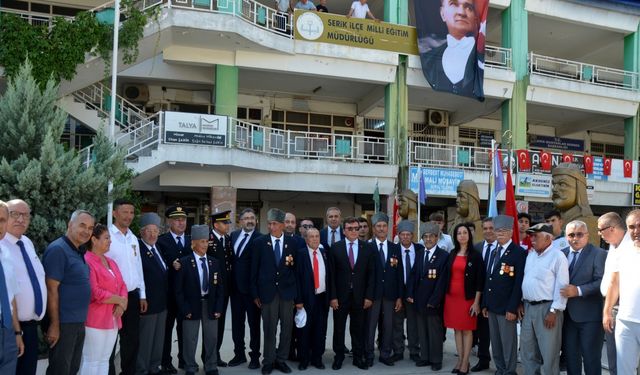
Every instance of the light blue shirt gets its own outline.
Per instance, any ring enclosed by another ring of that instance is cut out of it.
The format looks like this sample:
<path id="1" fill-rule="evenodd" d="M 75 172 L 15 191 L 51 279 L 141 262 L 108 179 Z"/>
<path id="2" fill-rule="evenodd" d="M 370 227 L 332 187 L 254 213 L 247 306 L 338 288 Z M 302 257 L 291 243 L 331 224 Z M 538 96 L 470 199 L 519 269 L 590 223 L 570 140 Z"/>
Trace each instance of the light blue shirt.
<path id="1" fill-rule="evenodd" d="M 312 1 L 308 0 L 305 5 L 302 1 L 298 1 L 295 6 L 295 9 L 310 10 L 316 10 L 316 6 L 314 5 Z"/>

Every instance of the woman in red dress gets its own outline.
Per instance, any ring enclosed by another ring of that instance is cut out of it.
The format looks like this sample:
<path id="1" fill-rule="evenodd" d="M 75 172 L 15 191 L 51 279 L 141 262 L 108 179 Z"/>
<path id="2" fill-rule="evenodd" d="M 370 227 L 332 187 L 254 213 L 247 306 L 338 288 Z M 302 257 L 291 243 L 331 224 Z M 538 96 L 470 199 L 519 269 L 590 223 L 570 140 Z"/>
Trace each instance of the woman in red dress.
<path id="1" fill-rule="evenodd" d="M 444 305 L 444 323 L 446 327 L 454 329 L 456 348 L 458 356 L 458 361 L 451 373 L 464 374 L 469 373 L 469 359 L 472 346 L 473 336 L 472 332 L 476 329 L 477 321 L 477 316 L 480 312 L 480 302 L 481 292 L 484 287 L 485 270 L 481 255 L 473 249 L 472 230 L 465 224 L 459 224 L 454 228 L 453 237 L 454 248 L 451 252 L 448 259 L 448 275 L 447 290 Z"/>

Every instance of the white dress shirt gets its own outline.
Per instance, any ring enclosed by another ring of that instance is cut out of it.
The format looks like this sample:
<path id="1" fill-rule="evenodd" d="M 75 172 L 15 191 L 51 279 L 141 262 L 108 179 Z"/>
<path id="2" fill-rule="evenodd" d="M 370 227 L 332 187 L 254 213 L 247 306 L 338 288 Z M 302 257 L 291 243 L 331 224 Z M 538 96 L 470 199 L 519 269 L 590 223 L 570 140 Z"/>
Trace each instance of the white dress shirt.
<path id="1" fill-rule="evenodd" d="M 208 264 L 208 260 L 206 254 L 201 256 L 194 252 L 192 252 L 197 266 L 199 277 L 201 293 L 201 296 L 204 296 L 208 294 L 208 290 L 205 292 L 202 288 L 204 277 L 201 258 L 205 259 L 204 263 L 207 270 L 207 275 L 208 273 L 210 278 L 211 277 L 209 271 Z M 206 280 L 207 284 L 210 281 Z"/>
<path id="2" fill-rule="evenodd" d="M 567 257 L 552 244 L 540 255 L 535 251 L 529 252 L 526 261 L 522 286 L 523 299 L 529 301 L 553 300 L 551 307 L 559 311 L 564 311 L 567 303 L 567 298 L 560 295 L 560 289 L 566 287 L 569 283 L 569 277 Z"/>
<path id="3" fill-rule="evenodd" d="M 38 257 L 31 240 L 27 237 L 23 235 L 19 239 L 7 232 L 4 238 L 1 242 L 8 252 L 9 256 L 12 260 L 13 271 L 15 276 L 15 283 L 21 286 L 20 290 L 15 294 L 16 304 L 18 311 L 18 320 L 21 321 L 41 320 L 46 312 L 47 300 L 47 290 L 45 280 L 45 272 L 42 263 Z M 26 265 L 17 242 L 18 240 L 22 240 L 27 254 L 31 262 L 37 278 L 43 301 L 43 310 L 40 315 L 35 315 L 35 307 L 34 294 Z"/>
<path id="4" fill-rule="evenodd" d="M 318 248 L 316 255 L 318 260 L 319 272 L 319 288 L 315 289 L 315 294 L 320 294 L 326 292 L 326 271 L 324 261 L 322 254 Z M 314 250 L 308 247 L 310 261 L 313 269 L 314 259 Z"/>
<path id="5" fill-rule="evenodd" d="M 146 299 L 146 294 L 143 273 L 138 238 L 128 228 L 126 234 L 123 234 L 113 223 L 109 229 L 111 237 L 111 243 L 109 251 L 105 255 L 114 260 L 118 266 L 128 291 L 130 292 L 138 288 L 140 295 L 140 299 Z"/>
<path id="6" fill-rule="evenodd" d="M 8 298 L 10 305 L 10 309 L 13 314 L 13 306 L 12 302 L 16 294 L 20 292 L 20 288 L 16 281 L 15 277 L 15 273 L 13 269 L 13 264 L 9 250 L 4 247 L 2 243 L 0 243 L 0 263 L 2 263 L 7 289 L 8 294 Z M 1 318 L 1 310 L 0 308 L 0 320 Z"/>
<path id="7" fill-rule="evenodd" d="M 409 253 L 410 263 L 409 267 L 410 271 L 413 267 L 415 263 L 415 249 L 413 243 L 408 247 Z M 402 261 L 405 262 L 406 258 L 406 252 L 407 248 L 406 248 L 402 245 L 400 245 L 402 250 Z M 404 278 L 404 282 L 406 286 L 406 282 L 407 284 L 406 270 L 403 272 Z M 407 265 L 406 264 L 404 265 L 405 269 L 406 269 Z"/>
<path id="8" fill-rule="evenodd" d="M 178 235 L 171 231 L 169 231 L 173 238 L 175 243 L 177 244 L 178 241 L 177 237 L 180 237 L 180 242 L 183 247 L 185 246 L 185 233 L 181 234 L 183 235 Z"/>
<path id="9" fill-rule="evenodd" d="M 382 242 L 377 238 L 375 238 L 376 247 L 376 251 L 378 259 L 380 259 L 380 253 L 379 255 L 380 250 L 380 246 L 382 243 L 382 247 L 384 255 L 385 263 L 388 258 L 387 256 L 388 252 L 387 247 L 387 240 L 386 240 Z"/>
<path id="10" fill-rule="evenodd" d="M 437 245 L 427 250 L 426 249 L 423 261 L 423 263 L 429 262 L 431 258 L 435 252 L 435 251 L 438 246 Z"/>
<path id="11" fill-rule="evenodd" d="M 619 253 L 615 261 L 612 265 L 612 272 L 619 272 L 619 308 L 617 318 L 630 321 L 636 323 L 640 323 L 640 273 L 637 265 L 640 264 L 640 248 L 635 247 L 634 242 L 628 242 L 621 245 L 618 249 Z"/>
<path id="12" fill-rule="evenodd" d="M 452 252 L 451 251 L 454 247 L 451 236 L 447 234 L 443 233 L 441 233 L 438 240 L 437 245 L 439 247 L 448 252 Z"/>
<path id="13" fill-rule="evenodd" d="M 616 261 L 617 257 L 619 253 L 619 248 L 628 242 L 633 243 L 630 237 L 630 233 L 626 232 L 621 242 L 618 246 L 612 245 L 609 246 L 608 253 L 605 263 L 604 272 L 600 288 L 602 295 L 606 297 L 607 292 L 611 282 L 612 270 L 613 265 Z"/>
<path id="14" fill-rule="evenodd" d="M 153 254 L 153 255 L 159 259 L 165 271 L 167 268 L 167 267 L 164 261 L 160 255 L 155 245 L 150 245 L 143 240 L 143 242 L 147 247 Z"/>
<path id="15" fill-rule="evenodd" d="M 447 40 L 447 46 L 442 55 L 442 64 L 443 70 L 448 79 L 454 84 L 455 84 L 462 80 L 464 77 L 467 62 L 475 46 L 475 38 L 466 36 L 459 40 L 448 34 L 446 38 Z"/>
<path id="16" fill-rule="evenodd" d="M 332 229 L 331 227 L 327 226 L 327 243 L 330 245 L 332 245 L 331 241 L 332 239 L 332 231 L 335 230 L 335 242 L 337 242 L 341 240 L 342 238 L 341 232 L 341 228 L 339 227 Z"/>
<path id="17" fill-rule="evenodd" d="M 234 251 L 234 253 L 239 255 L 240 256 L 246 247 L 250 239 L 254 232 L 254 230 L 250 231 L 251 232 L 246 232 L 242 230 L 239 235 L 236 241 L 233 245 Z M 239 245 L 246 236 L 246 240 L 244 243 L 242 247 L 242 249 L 238 249 Z"/>
<path id="18" fill-rule="evenodd" d="M 486 259 L 489 261 L 490 257 L 491 254 L 486 254 L 488 241 L 483 241 L 482 256 L 483 260 Z M 491 244 L 490 242 L 491 247 L 491 251 L 492 251 L 497 248 L 498 245 L 497 240 L 494 240 Z"/>

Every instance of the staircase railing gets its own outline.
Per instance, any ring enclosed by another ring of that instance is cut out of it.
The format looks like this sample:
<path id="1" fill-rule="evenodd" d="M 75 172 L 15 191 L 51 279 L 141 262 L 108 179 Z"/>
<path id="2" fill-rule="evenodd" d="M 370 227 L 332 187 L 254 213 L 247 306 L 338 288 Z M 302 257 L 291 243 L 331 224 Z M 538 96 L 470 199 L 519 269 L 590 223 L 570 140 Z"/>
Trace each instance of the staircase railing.
<path id="1" fill-rule="evenodd" d="M 76 91 L 72 94 L 75 100 L 85 104 L 89 108 L 97 111 L 99 116 L 104 118 L 108 118 L 110 114 L 111 104 L 111 89 L 99 82 Z M 148 116 L 144 110 L 138 105 L 116 94 L 116 117 L 115 121 L 116 125 L 122 131 L 144 121 Z"/>

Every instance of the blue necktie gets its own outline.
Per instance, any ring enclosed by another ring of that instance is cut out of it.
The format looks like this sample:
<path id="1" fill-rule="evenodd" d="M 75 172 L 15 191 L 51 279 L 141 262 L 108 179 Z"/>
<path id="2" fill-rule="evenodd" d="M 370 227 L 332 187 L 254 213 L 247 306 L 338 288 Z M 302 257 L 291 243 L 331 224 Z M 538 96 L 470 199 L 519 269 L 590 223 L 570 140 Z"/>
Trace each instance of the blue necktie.
<path id="1" fill-rule="evenodd" d="M 165 265 L 164 265 L 156 248 L 152 246 L 151 251 L 159 266 L 164 272 L 166 269 Z"/>
<path id="2" fill-rule="evenodd" d="M 201 257 L 200 259 L 203 272 L 202 285 L 202 290 L 204 293 L 208 293 L 208 285 L 209 277 L 206 265 L 206 257 Z"/>
<path id="3" fill-rule="evenodd" d="M 281 259 L 280 240 L 281 239 L 277 239 L 275 240 L 274 253 L 275 257 L 276 265 L 279 265 Z"/>
<path id="4" fill-rule="evenodd" d="M 383 243 L 380 243 L 380 247 L 379 251 L 380 259 L 384 268 L 386 261 L 384 253 Z"/>
<path id="5" fill-rule="evenodd" d="M 176 236 L 176 243 L 180 251 L 184 250 L 184 246 L 182 242 L 181 236 Z"/>
<path id="6" fill-rule="evenodd" d="M 248 239 L 249 233 L 244 232 L 244 237 L 239 244 L 235 255 L 240 256 L 243 249 L 243 247 L 247 239 Z"/>
<path id="7" fill-rule="evenodd" d="M 405 285 L 408 281 L 410 276 L 411 269 L 410 256 L 410 249 L 405 249 Z"/>
<path id="8" fill-rule="evenodd" d="M 572 272 L 578 257 L 578 252 L 576 251 L 571 250 L 570 252 L 573 256 L 572 260 L 569 266 L 569 274 L 573 273 Z"/>
<path id="9" fill-rule="evenodd" d="M 18 240 L 17 243 L 20 249 L 28 274 L 33 291 L 34 294 L 35 312 L 39 317 L 43 310 L 43 303 L 42 294 L 39 283 L 37 278 L 31 261 L 26 251 L 24 244 L 22 240 Z"/>
<path id="10" fill-rule="evenodd" d="M 2 317 L 2 326 L 7 329 L 12 329 L 12 318 L 9 299 L 8 296 L 7 284 L 6 281 L 3 267 L 0 261 L 0 306 Z"/>

